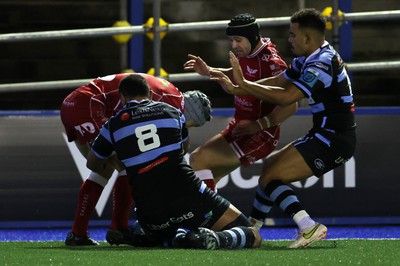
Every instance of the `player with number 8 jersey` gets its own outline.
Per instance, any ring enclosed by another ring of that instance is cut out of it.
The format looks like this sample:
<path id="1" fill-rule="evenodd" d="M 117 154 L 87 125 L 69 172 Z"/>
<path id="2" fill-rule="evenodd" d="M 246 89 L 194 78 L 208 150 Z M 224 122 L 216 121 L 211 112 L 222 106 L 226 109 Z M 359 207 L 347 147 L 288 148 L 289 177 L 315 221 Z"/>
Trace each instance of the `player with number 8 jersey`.
<path id="1" fill-rule="evenodd" d="M 165 242 L 168 246 L 181 248 L 222 249 L 253 248 L 259 247 L 261 243 L 261 237 L 257 229 L 253 228 L 245 216 L 228 201 L 209 189 L 195 174 L 184 158 L 184 154 L 188 150 L 189 136 L 185 116 L 177 109 L 165 103 L 149 100 L 149 89 L 144 78 L 133 74 L 121 80 L 119 88 L 124 108 L 108 120 L 95 140 L 87 158 L 87 167 L 95 172 L 102 171 L 104 164 L 109 157 L 116 154 L 126 169 L 132 189 L 132 195 L 136 202 L 137 219 L 146 236 L 152 239 L 160 245 Z M 191 231 L 187 234 L 179 230 L 183 228 Z"/>
<path id="2" fill-rule="evenodd" d="M 60 115 L 69 142 L 74 142 L 84 157 L 88 154 L 91 145 L 105 122 L 113 115 L 122 108 L 120 101 L 120 95 L 118 90 L 120 81 L 132 73 L 121 73 L 100 77 L 83 86 L 78 88 L 68 95 L 62 103 Z M 113 188 L 113 207 L 112 220 L 107 240 L 113 244 L 125 244 L 129 237 L 128 222 L 129 212 L 133 202 L 126 172 L 115 157 L 108 159 L 108 167 L 100 173 L 91 172 L 89 176 L 84 182 L 79 191 L 77 208 L 72 228 L 65 242 L 66 245 L 97 245 L 95 241 L 88 236 L 88 223 L 104 188 L 115 169 L 120 172 Z M 164 79 L 141 73 L 137 74 L 144 77 L 151 91 L 151 98 L 155 101 L 161 101 L 169 104 L 183 112 L 185 108 L 185 98 L 203 103 L 201 110 L 202 120 L 191 122 L 192 126 L 201 126 L 205 121 L 209 120 L 211 111 L 209 101 L 205 95 L 199 93 L 191 94 L 189 98 L 170 82 Z M 120 236 L 117 240 L 112 235 Z"/>
<path id="3" fill-rule="evenodd" d="M 128 103 L 117 115 L 113 117 L 105 124 L 96 140 L 97 145 L 91 148 L 101 157 L 104 154 L 109 155 L 109 149 L 115 149 L 118 153 L 118 157 L 125 166 L 128 176 L 135 176 L 139 177 L 131 180 L 132 186 L 132 192 L 135 199 L 136 209 L 143 205 L 147 206 L 152 210 L 160 204 L 155 201 L 145 201 L 141 202 L 141 198 L 146 198 L 151 194 L 164 200 L 169 193 L 165 188 L 168 184 L 173 183 L 178 187 L 180 186 L 176 182 L 181 180 L 179 175 L 168 172 L 168 178 L 158 179 L 157 184 L 151 181 L 153 178 L 165 175 L 164 169 L 171 167 L 176 165 L 183 155 L 181 151 L 182 143 L 188 139 L 188 132 L 180 115 L 183 116 L 173 107 L 158 102 L 144 101 L 139 103 L 135 102 Z M 151 175 L 147 176 L 151 171 Z"/>

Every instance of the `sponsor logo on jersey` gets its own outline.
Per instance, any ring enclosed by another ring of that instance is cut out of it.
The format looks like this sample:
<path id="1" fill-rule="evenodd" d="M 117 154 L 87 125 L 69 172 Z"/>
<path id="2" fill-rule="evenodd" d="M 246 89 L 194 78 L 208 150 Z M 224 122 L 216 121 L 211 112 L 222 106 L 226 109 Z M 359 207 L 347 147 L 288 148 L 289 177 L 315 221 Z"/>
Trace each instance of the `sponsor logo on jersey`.
<path id="1" fill-rule="evenodd" d="M 322 170 L 325 168 L 325 164 L 324 164 L 323 160 L 322 160 L 318 158 L 314 160 L 314 164 L 317 169 Z"/>
<path id="2" fill-rule="evenodd" d="M 303 76 L 303 80 L 308 83 L 310 83 L 314 81 L 317 77 L 318 76 L 318 72 L 312 69 L 308 69 L 304 74 Z"/>
<path id="3" fill-rule="evenodd" d="M 250 102 L 245 99 L 235 96 L 235 102 L 241 106 L 247 107 L 251 107 L 253 106 L 251 102 Z"/>
<path id="4" fill-rule="evenodd" d="M 327 71 L 329 68 L 329 67 L 320 62 L 314 62 L 308 65 L 309 66 L 315 66 L 321 69 L 323 69 Z"/>
<path id="5" fill-rule="evenodd" d="M 340 156 L 335 160 L 335 163 L 339 164 L 343 164 L 347 162 L 349 159 L 344 158 Z"/>
<path id="6" fill-rule="evenodd" d="M 63 103 L 63 107 L 64 106 L 74 107 L 76 105 L 76 101 L 65 101 L 67 100 L 63 101 L 62 105 Z"/>
<path id="7" fill-rule="evenodd" d="M 262 61 L 264 61 L 268 62 L 270 58 L 270 55 L 268 54 L 263 54 L 261 58 Z"/>
<path id="8" fill-rule="evenodd" d="M 279 58 L 279 57 L 276 51 L 275 50 L 271 50 L 271 56 L 275 58 Z"/>
<path id="9" fill-rule="evenodd" d="M 164 87 L 169 87 L 170 83 L 166 80 L 162 78 L 157 78 Z"/>
<path id="10" fill-rule="evenodd" d="M 128 112 L 124 112 L 122 115 L 121 113 L 120 120 L 124 121 L 129 119 L 130 118 L 130 114 Z"/>
<path id="11" fill-rule="evenodd" d="M 177 217 L 172 217 L 168 219 L 165 223 L 159 224 L 147 224 L 148 228 L 152 230 L 161 230 L 167 228 L 173 224 L 179 223 L 193 218 L 194 216 L 193 212 L 189 212 L 186 214 L 181 215 L 183 216 Z"/>
<path id="12" fill-rule="evenodd" d="M 258 71 L 258 69 L 253 69 L 248 66 L 246 66 L 247 74 L 251 76 L 254 76 Z"/>

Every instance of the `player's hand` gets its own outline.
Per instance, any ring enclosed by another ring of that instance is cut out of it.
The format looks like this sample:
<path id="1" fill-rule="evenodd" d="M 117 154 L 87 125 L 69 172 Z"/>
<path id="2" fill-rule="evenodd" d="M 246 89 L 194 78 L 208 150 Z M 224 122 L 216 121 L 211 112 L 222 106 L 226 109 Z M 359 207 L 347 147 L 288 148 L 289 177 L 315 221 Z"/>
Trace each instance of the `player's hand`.
<path id="1" fill-rule="evenodd" d="M 215 69 L 211 69 L 213 70 L 210 70 L 210 80 L 212 80 L 217 81 L 220 85 L 227 93 L 231 94 L 235 94 L 235 91 L 238 89 L 236 85 L 234 85 L 227 75 L 220 71 Z"/>
<path id="2" fill-rule="evenodd" d="M 185 62 L 183 66 L 185 71 L 194 71 L 201 75 L 208 76 L 209 76 L 210 68 L 204 61 L 201 57 L 190 54 L 188 54 L 189 61 Z"/>
<path id="3" fill-rule="evenodd" d="M 243 74 L 237 58 L 233 52 L 231 51 L 229 52 L 230 62 L 232 69 L 233 77 L 236 83 L 239 87 L 245 83 L 244 75 Z"/>
<path id="4" fill-rule="evenodd" d="M 260 126 L 259 125 L 256 121 L 246 120 L 240 120 L 235 126 L 232 132 L 233 135 L 240 137 L 248 135 L 252 135 L 256 133 L 261 130 Z"/>
<path id="5" fill-rule="evenodd" d="M 218 70 L 215 69 L 211 69 L 210 72 L 210 80 L 212 80 L 217 81 L 220 85 L 227 93 L 235 95 L 247 95 L 244 90 L 240 89 L 237 85 L 233 84 L 229 77 L 222 72 Z"/>

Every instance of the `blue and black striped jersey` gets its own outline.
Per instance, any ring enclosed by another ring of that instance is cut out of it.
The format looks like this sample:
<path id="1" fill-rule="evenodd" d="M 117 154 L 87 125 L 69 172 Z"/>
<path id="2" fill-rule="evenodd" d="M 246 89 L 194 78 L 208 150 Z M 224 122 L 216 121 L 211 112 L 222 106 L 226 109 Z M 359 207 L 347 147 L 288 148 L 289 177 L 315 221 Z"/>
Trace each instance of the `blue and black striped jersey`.
<path id="1" fill-rule="evenodd" d="M 118 155 L 118 157 L 128 170 L 132 172 L 138 172 L 145 171 L 144 167 L 146 167 L 160 159 L 164 154 L 171 153 L 177 156 L 182 156 L 182 142 L 188 138 L 188 131 L 185 126 L 185 118 L 179 110 L 165 103 L 146 100 L 141 102 L 131 101 L 120 111 L 107 122 L 101 130 L 92 148 L 96 155 L 101 158 L 105 158 L 111 155 L 114 150 Z"/>
<path id="2" fill-rule="evenodd" d="M 342 130 L 354 127 L 354 104 L 351 83 L 340 55 L 326 41 L 321 47 L 308 57 L 299 57 L 295 58 L 290 66 L 284 73 L 285 77 L 298 87 L 301 90 L 308 100 L 313 116 L 314 127 Z"/>
<path id="3" fill-rule="evenodd" d="M 188 139 L 188 131 L 185 125 L 185 118 L 181 111 L 166 103 L 147 100 L 139 102 L 132 101 L 125 105 L 115 116 L 111 117 L 101 130 L 92 147 L 94 154 L 100 158 L 106 158 L 116 152 L 119 159 L 125 166 L 132 185 L 132 192 L 136 202 L 136 206 L 150 204 L 154 204 L 155 199 L 162 200 L 168 193 L 188 190 L 187 186 L 200 187 L 200 180 L 197 180 L 195 175 L 184 159 L 182 143 Z M 149 196 L 154 199 L 149 202 Z"/>

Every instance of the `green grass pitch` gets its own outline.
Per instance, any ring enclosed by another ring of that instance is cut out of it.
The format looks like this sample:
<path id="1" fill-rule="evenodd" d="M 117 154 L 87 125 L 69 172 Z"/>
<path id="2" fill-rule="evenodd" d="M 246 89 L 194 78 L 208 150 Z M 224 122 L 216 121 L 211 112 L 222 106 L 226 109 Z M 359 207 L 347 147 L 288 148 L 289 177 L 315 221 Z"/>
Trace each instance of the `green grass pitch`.
<path id="1" fill-rule="evenodd" d="M 296 250 L 287 249 L 288 241 L 263 241 L 261 248 L 244 250 L 219 250 L 215 251 L 199 250 L 164 249 L 160 248 L 152 249 L 123 246 L 111 246 L 105 242 L 101 242 L 101 246 L 73 248 L 65 247 L 63 242 L 0 242 L 0 265 L 72 265 L 76 266 L 87 265 L 110 265 L 138 265 L 142 266 L 149 265 L 175 266 L 182 265 L 225 265 L 229 266 L 238 265 L 275 265 L 386 265 L 400 265 L 400 240 L 324 240 L 315 243 L 308 248 Z"/>

